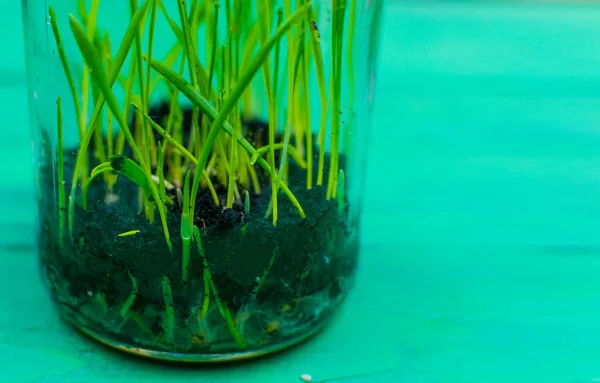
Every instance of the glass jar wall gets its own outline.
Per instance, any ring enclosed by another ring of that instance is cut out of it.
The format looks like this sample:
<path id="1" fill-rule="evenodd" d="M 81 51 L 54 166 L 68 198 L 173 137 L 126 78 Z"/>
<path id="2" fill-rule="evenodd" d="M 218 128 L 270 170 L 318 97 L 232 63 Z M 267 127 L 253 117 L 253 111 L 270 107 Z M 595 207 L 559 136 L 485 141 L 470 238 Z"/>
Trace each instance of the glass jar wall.
<path id="1" fill-rule="evenodd" d="M 64 318 L 81 331 L 109 345 L 142 355 L 171 360 L 208 361 L 240 358 L 268 353 L 292 345 L 317 331 L 340 305 L 352 285 L 357 263 L 359 218 L 372 95 L 379 1 L 349 0 L 309 1 L 225 0 L 221 1 L 23 0 L 39 210 L 39 249 L 44 278 Z"/>

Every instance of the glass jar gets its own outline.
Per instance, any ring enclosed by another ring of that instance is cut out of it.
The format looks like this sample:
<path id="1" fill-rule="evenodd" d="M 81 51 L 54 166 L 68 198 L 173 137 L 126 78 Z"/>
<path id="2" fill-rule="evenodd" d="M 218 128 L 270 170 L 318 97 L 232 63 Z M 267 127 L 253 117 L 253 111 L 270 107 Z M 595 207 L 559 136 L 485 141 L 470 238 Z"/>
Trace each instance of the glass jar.
<path id="1" fill-rule="evenodd" d="M 23 0 L 39 211 L 39 249 L 43 275 L 62 316 L 75 327 L 99 341 L 131 353 L 162 359 L 192 361 L 230 360 L 265 354 L 290 346 L 317 332 L 342 302 L 353 283 L 357 263 L 363 172 L 366 159 L 380 1 L 303 1 L 230 0 L 222 1 Z"/>

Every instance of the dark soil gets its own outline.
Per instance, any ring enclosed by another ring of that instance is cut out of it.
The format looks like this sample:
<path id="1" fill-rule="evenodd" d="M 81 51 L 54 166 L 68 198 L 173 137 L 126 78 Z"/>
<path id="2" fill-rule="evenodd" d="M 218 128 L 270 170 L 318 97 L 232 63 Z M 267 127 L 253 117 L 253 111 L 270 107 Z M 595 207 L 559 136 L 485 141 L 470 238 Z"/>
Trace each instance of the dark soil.
<path id="1" fill-rule="evenodd" d="M 90 189 L 86 211 L 77 203 L 73 240 L 63 237 L 63 246 L 59 243 L 57 201 L 50 163 L 42 160 L 40 171 L 40 250 L 43 268 L 56 300 L 66 308 L 66 315 L 72 322 L 121 342 L 140 345 L 147 348 L 186 352 L 232 352 L 236 347 L 224 321 L 216 308 L 201 324 L 196 318 L 204 295 L 203 264 L 194 243 L 189 269 L 190 281 L 188 285 L 182 284 L 182 247 L 180 235 L 181 209 L 176 201 L 168 210 L 168 223 L 173 245 L 173 254 L 168 252 L 159 218 L 152 225 L 139 210 L 138 187 L 124 177 L 120 176 L 110 196 L 102 179 L 95 181 Z M 328 314 L 343 298 L 351 285 L 357 258 L 355 228 L 349 227 L 346 209 L 339 209 L 336 200 L 326 200 L 323 186 L 307 190 L 305 185 L 306 171 L 291 162 L 289 169 L 289 186 L 304 208 L 307 218 L 303 220 L 284 194 L 279 193 L 279 224 L 274 228 L 271 218 L 264 218 L 271 197 L 270 180 L 257 165 L 256 169 L 263 186 L 261 194 L 250 193 L 252 211 L 246 216 L 241 202 L 229 210 L 215 205 L 208 191 L 201 189 L 197 197 L 194 222 L 200 229 L 210 271 L 222 301 L 230 308 L 237 326 L 252 348 L 300 336 Z M 165 275 L 171 280 L 176 317 L 176 336 L 172 344 L 164 341 L 165 303 L 160 281 Z M 245 121 L 245 135 L 259 146 L 266 141 L 267 125 L 258 121 Z M 122 321 L 118 312 L 132 292 L 131 274 L 137 280 L 138 290 L 129 315 Z M 73 151 L 65 163 L 65 180 L 71 180 L 75 156 Z M 169 111 L 162 105 L 151 112 L 157 121 Z M 219 198 L 225 202 L 227 190 L 215 181 Z M 139 234 L 123 237 L 118 234 L 139 229 Z M 191 114 L 186 110 L 184 122 L 188 128 Z M 64 185 L 67 195 L 71 187 L 68 183 Z M 169 197 L 178 201 L 173 190 Z"/>

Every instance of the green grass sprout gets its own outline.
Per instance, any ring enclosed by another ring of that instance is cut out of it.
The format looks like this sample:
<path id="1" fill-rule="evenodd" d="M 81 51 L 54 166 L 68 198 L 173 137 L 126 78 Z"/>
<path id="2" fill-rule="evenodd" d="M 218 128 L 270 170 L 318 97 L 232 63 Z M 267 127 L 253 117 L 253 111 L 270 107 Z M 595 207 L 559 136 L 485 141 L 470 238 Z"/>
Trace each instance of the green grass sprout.
<path id="1" fill-rule="evenodd" d="M 193 163 L 197 166 L 199 161 L 182 145 L 176 140 L 165 130 L 152 120 L 152 118 L 145 113 L 141 112 L 141 110 L 136 104 L 131 104 L 136 110 L 140 111 L 142 115 L 149 123 L 153 129 L 157 132 L 169 143 L 174 147 L 187 159 Z M 203 174 L 204 178 L 207 183 L 210 192 L 214 202 L 217 207 L 220 203 L 216 191 L 212 182 L 208 174 L 204 170 Z"/>
<path id="2" fill-rule="evenodd" d="M 72 238 L 74 220 L 75 202 L 75 195 L 80 174 L 85 174 L 88 154 L 87 150 L 91 139 L 97 124 L 96 124 L 101 115 L 105 100 L 101 95 L 99 99 L 96 103 L 90 122 L 83 138 L 80 143 L 80 146 L 73 174 L 70 194 L 69 199 L 69 233 Z M 137 29 L 145 16 L 149 3 L 144 7 L 140 8 L 133 17 L 123 39 L 117 54 L 110 68 L 109 81 L 111 87 L 115 82 L 129 52 Z"/>
<path id="3" fill-rule="evenodd" d="M 182 242 L 182 280 L 185 286 L 188 284 L 189 274 L 189 266 L 191 251 L 191 246 L 194 223 L 193 211 L 190 206 L 191 199 L 190 196 L 190 171 L 186 173 L 183 195 L 183 205 L 180 231 Z"/>
<path id="4" fill-rule="evenodd" d="M 203 247 L 200 232 L 197 226 L 194 226 L 193 233 L 197 246 L 199 255 L 201 257 L 204 269 L 203 271 L 204 291 L 202 307 L 201 311 L 198 317 L 199 321 L 203 321 L 208 312 L 210 305 L 210 300 L 211 292 L 210 288 L 211 274 Z"/>
<path id="5" fill-rule="evenodd" d="M 261 276 L 258 280 L 258 282 L 253 289 L 252 294 L 253 297 L 256 297 L 267 278 L 274 264 L 276 259 L 279 255 L 279 247 L 277 244 L 276 246 L 273 250 L 273 253 L 268 266 L 263 272 Z"/>
<path id="6" fill-rule="evenodd" d="M 75 18 L 71 15 L 71 29 L 80 49 L 94 76 L 106 100 L 107 104 L 112 111 L 130 146 L 142 169 L 146 169 L 146 176 L 149 181 L 151 177 L 149 169 L 145 163 L 144 158 L 137 146 L 124 116 L 119 108 L 118 103 L 110 87 L 103 67 L 97 53 L 86 36 L 84 30 Z M 171 252 L 172 246 L 168 229 L 164 207 L 160 202 L 157 189 L 153 182 L 148 182 L 150 189 L 151 193 L 157 204 L 163 226 L 165 239 Z"/>
<path id="7" fill-rule="evenodd" d="M 152 195 L 152 190 L 151 186 L 153 182 L 151 177 L 147 177 L 146 172 L 135 162 L 126 156 L 116 155 L 110 159 L 111 166 L 114 171 L 123 175 L 140 187 L 148 195 Z"/>
<path id="8" fill-rule="evenodd" d="M 137 296 L 138 291 L 138 287 L 136 279 L 128 270 L 128 274 L 131 280 L 132 284 L 132 289 L 131 293 L 127 299 L 123 304 L 121 308 L 120 313 L 121 318 L 125 319 L 127 315 Z"/>
<path id="9" fill-rule="evenodd" d="M 209 73 L 208 82 L 208 86 L 212 88 L 217 54 L 218 38 L 218 30 L 219 12 L 220 6 L 218 1 L 215 1 L 213 8 L 212 32 L 208 40 L 211 52 L 210 55 Z"/>
<path id="10" fill-rule="evenodd" d="M 219 132 L 226 122 L 227 116 L 235 106 L 241 97 L 244 91 L 256 73 L 261 67 L 274 45 L 286 32 L 290 28 L 302 19 L 310 6 L 310 2 L 302 7 L 287 21 L 278 29 L 274 36 L 262 46 L 256 56 L 232 91 L 224 105 L 214 120 L 198 161 L 198 168 L 204 169 L 213 146 Z M 200 99 L 192 87 L 190 100 L 201 109 L 213 109 L 205 99 Z M 201 172 L 196 172 L 194 178 L 192 190 L 192 196 L 194 202 L 195 200 L 195 195 L 194 191 L 198 190 Z M 180 89 L 187 97 L 190 93 L 187 84 L 183 83 Z M 152 61 L 153 68 L 161 73 L 159 66 L 155 65 L 156 61 Z M 298 208 L 300 206 L 296 199 L 294 204 Z M 177 86 L 177 82 L 173 82 L 173 85 Z M 274 171 L 271 176 L 276 177 Z M 304 215 L 303 210 L 300 215 Z M 199 103 L 193 101 L 201 101 Z"/>
<path id="11" fill-rule="evenodd" d="M 197 57 L 191 33 L 189 22 L 189 17 L 187 13 L 186 0 L 177 0 L 178 9 L 183 33 L 183 44 L 188 62 L 189 74 L 192 86 L 194 89 L 198 90 L 197 70 L 199 66 Z M 197 147 L 199 151 L 200 143 L 199 110 L 196 106 L 193 106 L 192 111 L 192 131 L 190 139 L 190 145 L 189 150 L 193 152 L 198 152 L 193 148 Z M 151 58 L 149 58 L 147 62 L 151 62 Z M 210 90 L 208 90 L 209 96 L 210 98 Z"/>
<path id="12" fill-rule="evenodd" d="M 333 0 L 332 31 L 333 38 L 332 51 L 332 76 L 333 86 L 332 91 L 333 99 L 332 122 L 332 129 L 331 138 L 332 142 L 331 153 L 331 159 L 328 188 L 327 193 L 327 198 L 335 198 L 337 189 L 337 179 L 339 172 L 339 149 L 341 116 L 342 67 L 343 37 L 344 23 L 347 0 Z"/>
<path id="13" fill-rule="evenodd" d="M 239 348 L 246 348 L 247 343 L 243 336 L 239 332 L 234 322 L 229 308 L 226 303 L 221 300 L 218 290 L 212 278 L 204 250 L 202 246 L 201 237 L 198 227 L 194 225 L 194 235 L 198 248 L 199 253 L 202 258 L 204 267 L 205 296 L 202 311 L 199 317 L 200 318 L 204 319 L 208 310 L 209 302 L 210 297 L 206 297 L 212 292 L 213 294 L 220 313 L 227 323 L 229 330 L 236 343 Z M 210 290 L 206 289 L 210 286 Z"/>
<path id="14" fill-rule="evenodd" d="M 244 205 L 245 207 L 244 212 L 245 210 L 245 216 L 247 217 L 250 215 L 251 211 L 250 196 L 248 191 L 246 191 L 245 194 L 245 201 Z"/>
<path id="15" fill-rule="evenodd" d="M 81 197 L 82 201 L 82 206 L 84 210 L 88 210 L 88 192 L 91 185 L 99 176 L 109 173 L 114 172 L 114 170 L 109 162 L 102 164 L 98 166 L 92 171 L 91 175 L 84 183 L 82 189 L 82 193 Z"/>
<path id="16" fill-rule="evenodd" d="M 293 79 L 291 84 L 290 101 L 290 107 L 292 112 L 289 114 L 289 118 L 285 128 L 283 145 L 279 168 L 278 178 L 282 180 L 287 164 L 287 157 L 291 133 L 295 108 L 294 107 L 296 91 L 296 86 L 299 69 L 303 60 L 304 50 L 304 42 L 299 39 L 296 51 L 296 59 L 294 64 Z M 274 205 L 273 210 L 274 212 Z"/>
<path id="17" fill-rule="evenodd" d="M 181 29 L 173 19 L 168 15 L 167 11 L 162 3 L 162 1 L 159 1 L 159 6 L 162 12 L 164 17 L 167 21 L 171 29 L 175 35 L 181 47 L 184 47 L 184 51 L 185 51 L 187 55 L 187 52 L 185 49 L 185 39 L 183 31 Z"/>
<path id="18" fill-rule="evenodd" d="M 277 127 L 277 107 L 273 95 L 273 84 L 271 79 L 269 55 L 266 55 L 264 59 L 260 62 L 262 68 L 268 106 L 268 125 L 269 129 L 268 133 L 269 147 L 269 163 L 274 172 L 276 168 L 274 146 Z M 261 44 L 264 48 L 269 41 L 268 37 L 270 33 L 271 23 L 268 0 L 258 0 L 257 3 L 259 14 L 267 16 L 259 18 L 259 32 Z M 272 218 L 274 227 L 277 223 L 278 217 L 278 183 L 276 178 L 272 177 L 271 180 L 272 196 L 270 204 L 272 208 Z M 280 40 L 279 38 L 273 43 L 278 44 Z"/>
<path id="19" fill-rule="evenodd" d="M 248 191 L 245 191 L 244 200 L 244 208 L 243 225 L 241 229 L 241 232 L 242 236 L 245 236 L 247 231 L 248 221 L 250 216 L 251 210 L 251 206 L 250 195 Z"/>
<path id="20" fill-rule="evenodd" d="M 219 113 L 209 102 L 191 88 L 187 82 L 181 77 L 158 61 L 152 60 L 152 67 L 176 87 L 193 103 L 197 105 L 204 114 L 207 117 L 216 122 Z M 228 122 L 220 122 L 221 128 L 228 134 L 234 137 L 245 151 L 252 156 L 257 150 L 243 136 L 234 132 L 234 130 Z M 305 213 L 300 204 L 287 185 L 278 179 L 278 186 L 282 191 L 290 200 L 296 208 L 302 218 L 306 217 Z M 257 162 L 268 174 L 271 177 L 277 177 L 277 175 L 264 159 L 260 158 Z"/>
<path id="21" fill-rule="evenodd" d="M 175 313 L 173 297 L 171 285 L 169 278 L 163 275 L 161 284 L 162 288 L 164 302 L 165 308 L 165 312 L 163 320 L 163 326 L 165 337 L 165 341 L 169 344 L 173 344 L 173 334 L 175 326 Z"/>
<path id="22" fill-rule="evenodd" d="M 293 145 L 288 145 L 287 148 L 288 153 L 301 168 L 306 169 L 307 165 L 304 159 Z M 270 146 L 266 146 L 261 148 L 260 148 L 255 151 L 251 158 L 250 163 L 252 165 L 256 164 L 260 157 L 266 154 L 271 150 Z M 274 150 L 282 150 L 284 147 L 284 143 L 274 144 Z"/>
<path id="23" fill-rule="evenodd" d="M 307 150 L 306 154 L 307 162 L 307 172 L 306 177 L 308 190 L 312 189 L 313 185 L 313 135 L 311 127 L 311 117 L 309 93 L 310 63 L 311 54 L 310 43 L 310 33 L 309 29 L 311 8 L 308 9 L 306 19 L 303 25 L 303 30 L 300 35 L 300 43 L 303 44 L 303 59 L 302 66 L 301 89 L 303 92 L 302 105 L 301 112 L 298 114 L 301 116 L 302 126 L 306 135 L 306 146 Z"/>
<path id="24" fill-rule="evenodd" d="M 51 24 L 57 47 L 61 63 L 67 79 L 75 107 L 76 118 L 80 135 L 80 139 L 84 138 L 85 122 L 81 115 L 81 109 L 79 97 L 77 89 L 65 52 L 60 31 L 58 27 L 58 22 L 56 14 L 52 6 L 50 6 L 49 11 Z"/>
<path id="25" fill-rule="evenodd" d="M 146 105 L 146 92 L 145 87 L 142 54 L 142 45 L 143 23 L 140 23 L 136 31 L 134 42 L 134 48 L 136 53 L 135 58 L 135 65 L 137 68 L 138 84 L 140 91 L 140 95 L 142 106 L 144 111 L 148 111 L 148 105 Z M 141 124 L 142 134 L 141 153 L 143 156 L 143 162 L 138 158 L 142 167 L 145 167 L 146 174 L 149 174 L 151 169 L 151 153 L 150 136 L 147 125 L 143 121 Z M 154 205 L 150 202 L 151 194 L 151 190 L 144 190 L 144 209 L 146 216 L 150 222 L 154 221 Z M 129 0 L 132 15 L 134 15 L 138 7 L 138 0 Z M 149 4 L 153 4 L 153 0 L 148 0 Z"/>
<path id="26" fill-rule="evenodd" d="M 328 226 L 327 251 L 338 245 L 349 205 L 346 175 L 352 159 L 355 70 L 357 35 L 362 16 L 356 0 L 334 0 L 328 5 L 306 0 L 175 0 L 129 0 L 125 28 L 117 41 L 111 29 L 103 30 L 100 21 L 105 17 L 102 0 L 75 0 L 77 16 L 68 15 L 71 36 L 62 36 L 56 11 L 49 6 L 49 22 L 68 89 L 56 99 L 57 136 L 55 182 L 58 215 L 59 247 L 86 257 L 97 239 L 82 235 L 90 230 L 76 227 L 105 209 L 123 221 L 112 235 L 113 246 L 156 246 L 156 251 L 175 255 L 175 274 L 167 268 L 153 277 L 140 279 L 141 268 L 125 268 L 132 288 L 123 273 L 117 302 L 107 291 L 87 291 L 92 310 L 111 319 L 113 328 L 155 341 L 156 348 L 174 352 L 190 352 L 215 345 L 225 339 L 240 350 L 277 341 L 273 336 L 284 317 L 270 319 L 258 327 L 262 317 L 249 318 L 258 312 L 257 298 L 282 281 L 271 276 L 284 256 L 281 238 L 289 224 L 305 225 L 323 218 L 319 215 L 307 220 L 301 201 L 312 212 L 324 203 L 336 205 L 334 211 L 339 227 Z M 268 222 L 275 236 L 266 259 L 251 278 L 257 282 L 248 288 L 249 302 L 241 302 L 226 284 L 219 262 L 228 254 L 215 247 L 215 218 L 234 221 L 226 244 L 251 241 Z M 69 148 L 66 122 L 71 120 L 79 135 L 78 147 Z M 73 103 L 72 118 L 62 120 L 65 95 Z M 142 310 L 149 289 L 160 298 Z M 323 44 L 317 20 L 328 25 Z M 310 263 L 298 275 L 301 281 L 311 275 Z M 305 256 L 313 258 L 318 250 L 310 248 Z M 306 242 L 318 246 L 320 237 Z M 117 257 L 111 245 L 105 249 Z M 126 207 L 128 216 L 118 215 Z M 284 312 L 291 311 L 291 299 Z M 172 40 L 162 47 L 163 38 Z"/>
<path id="27" fill-rule="evenodd" d="M 168 205 L 172 204 L 171 199 L 167 196 L 166 189 L 166 185 L 164 173 L 164 158 L 161 144 L 159 141 L 158 146 L 158 167 L 157 165 L 158 183 L 159 193 L 162 203 Z"/>

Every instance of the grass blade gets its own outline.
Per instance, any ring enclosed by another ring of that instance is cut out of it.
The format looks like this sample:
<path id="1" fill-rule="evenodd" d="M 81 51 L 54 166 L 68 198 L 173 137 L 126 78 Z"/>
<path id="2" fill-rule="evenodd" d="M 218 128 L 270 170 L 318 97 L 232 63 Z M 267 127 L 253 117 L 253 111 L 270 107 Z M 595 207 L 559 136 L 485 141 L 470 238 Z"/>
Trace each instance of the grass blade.
<path id="1" fill-rule="evenodd" d="M 199 253 L 203 261 L 204 269 L 205 294 L 201 313 L 199 317 L 200 320 L 204 319 L 208 310 L 210 296 L 210 292 L 212 291 L 218 308 L 221 315 L 225 320 L 231 333 L 239 348 L 246 348 L 247 343 L 243 336 L 239 333 L 227 304 L 220 299 L 218 290 L 212 278 L 204 250 L 202 246 L 201 238 L 199 230 L 197 226 L 194 226 L 193 232 L 198 248 Z"/>
<path id="2" fill-rule="evenodd" d="M 208 101 L 192 89 L 189 85 L 183 78 L 161 63 L 153 59 L 151 66 L 158 72 L 168 81 L 172 84 L 193 103 L 198 106 L 205 116 L 215 121 L 219 113 Z M 229 123 L 224 122 L 221 127 L 226 133 L 235 138 L 243 149 L 251 156 L 257 151 L 241 134 L 235 133 L 233 129 Z M 300 204 L 296 198 L 286 185 L 282 181 L 278 179 L 278 186 L 282 191 L 290 200 L 296 208 L 303 219 L 306 216 Z M 259 157 L 257 163 L 268 173 L 270 177 L 277 177 L 277 175 L 265 160 Z"/>
<path id="3" fill-rule="evenodd" d="M 189 22 L 189 18 L 187 13 L 186 0 L 177 0 L 178 9 L 183 33 L 183 41 L 187 59 L 190 79 L 192 85 L 194 89 L 198 89 L 197 70 L 198 66 L 196 53 L 191 34 Z M 190 138 L 190 150 L 194 151 L 194 146 L 200 148 L 201 144 L 200 139 L 199 114 L 198 108 L 193 105 L 192 112 L 192 132 Z M 210 92 L 207 88 L 208 97 L 210 97 Z M 191 197 L 195 200 L 195 196 Z"/>
<path id="4" fill-rule="evenodd" d="M 148 111 L 148 106 L 145 97 L 146 92 L 145 88 L 142 53 L 142 35 L 143 23 L 140 23 L 136 31 L 134 42 L 134 48 L 136 53 L 135 58 L 135 64 L 137 67 L 138 85 L 140 89 L 140 92 L 142 107 L 144 111 Z M 145 123 L 142 123 L 142 147 L 141 152 L 144 157 L 144 161 L 140 163 L 147 168 L 145 169 L 149 172 L 151 168 L 151 164 L 150 145 L 148 128 Z M 133 16 L 137 10 L 138 6 L 137 4 L 138 0 L 130 0 L 130 9 Z M 148 218 L 152 221 L 153 209 L 147 209 L 146 214 Z M 153 0 L 149 0 L 149 4 L 153 4 Z"/>
<path id="5" fill-rule="evenodd" d="M 274 59 L 273 82 L 273 100 L 277 105 L 278 101 L 278 91 L 277 93 L 279 82 L 279 78 L 280 54 L 280 50 L 281 40 L 279 40 L 276 45 L 274 55 Z M 277 13 L 277 28 L 280 28 L 283 21 L 283 9 L 279 9 Z"/>
<path id="6" fill-rule="evenodd" d="M 246 64 L 251 62 L 252 57 L 255 52 L 258 45 L 259 37 L 258 23 L 257 25 L 256 23 L 248 27 L 249 28 L 242 52 L 241 64 L 240 73 L 246 72 L 245 71 Z M 253 108 L 252 107 L 254 100 L 251 87 L 249 87 L 245 92 L 243 96 L 243 104 L 244 108 L 243 113 L 244 118 L 248 119 L 251 118 L 250 114 Z"/>
<path id="7" fill-rule="evenodd" d="M 287 148 L 289 154 L 297 163 L 301 168 L 306 169 L 307 165 L 303 157 L 299 153 L 295 147 L 291 145 L 288 145 Z M 259 158 L 260 157 L 269 152 L 270 148 L 269 145 L 256 150 L 256 151 L 252 156 L 250 161 L 250 165 L 255 165 Z M 283 143 L 273 145 L 275 150 L 279 150 L 283 149 L 284 145 Z"/>
<path id="8" fill-rule="evenodd" d="M 163 60 L 165 64 L 171 67 L 175 65 L 178 59 L 182 52 L 182 48 L 177 41 Z M 155 90 L 160 82 L 164 80 L 161 76 L 154 76 L 151 82 L 150 87 L 150 94 L 154 93 Z"/>
<path id="9" fill-rule="evenodd" d="M 310 1 L 307 5 L 300 7 L 296 13 L 277 30 L 273 37 L 263 44 L 257 55 L 248 67 L 246 72 L 242 75 L 223 106 L 219 112 L 218 116 L 213 122 L 199 158 L 198 168 L 204 169 L 214 143 L 223 125 L 226 121 L 229 114 L 238 103 L 245 90 L 249 85 L 252 80 L 267 58 L 271 50 L 280 38 L 294 25 L 304 17 L 310 6 Z M 195 172 L 194 183 L 192 190 L 197 190 L 200 180 L 199 172 Z M 193 192 L 192 198 L 196 198 Z"/>
<path id="10" fill-rule="evenodd" d="M 167 276 L 163 276 L 161 282 L 165 307 L 165 311 L 163 321 L 163 326 L 165 334 L 165 341 L 170 344 L 174 343 L 173 342 L 173 334 L 175 326 L 175 315 L 174 304 L 170 280 Z"/>
<path id="11" fill-rule="evenodd" d="M 309 11 L 309 16 L 311 20 L 313 32 L 310 37 L 311 45 L 314 57 L 315 66 L 321 105 L 321 123 L 318 136 L 320 153 L 319 154 L 319 159 L 317 179 L 317 185 L 321 186 L 323 183 L 325 151 L 325 140 L 327 128 L 327 114 L 328 108 L 327 95 L 322 52 L 320 42 L 320 33 L 317 25 L 315 21 L 312 17 L 312 8 Z"/>
<path id="12" fill-rule="evenodd" d="M 209 70 L 208 85 L 211 89 L 214 75 L 217 52 L 218 38 L 217 39 L 218 29 L 219 12 L 220 6 L 216 1 L 213 7 L 214 8 L 212 25 L 213 27 L 211 37 L 207 40 L 211 41 L 211 50 Z"/>
<path id="13" fill-rule="evenodd" d="M 87 199 L 89 189 L 93 181 L 97 178 L 102 175 L 113 171 L 113 170 L 109 163 L 106 163 L 110 166 L 101 168 L 97 167 L 98 170 L 94 171 L 91 175 L 84 183 L 82 189 L 82 197 L 81 195 L 83 209 L 87 211 L 88 203 L 88 197 Z"/>
<path id="14" fill-rule="evenodd" d="M 91 175 L 92 176 L 98 175 L 96 174 L 101 171 L 105 171 L 106 169 L 111 170 L 112 170 L 112 166 L 111 166 L 110 162 L 105 162 L 103 163 L 102 163 L 93 169 L 92 168 Z"/>
<path id="15" fill-rule="evenodd" d="M 272 169 L 276 169 L 275 160 L 275 153 L 274 149 L 276 132 L 278 123 L 277 118 L 277 104 L 274 96 L 275 90 L 272 88 L 277 85 L 272 82 L 269 56 L 267 55 L 264 60 L 261 60 L 261 66 L 263 70 L 263 74 L 268 104 L 268 123 L 269 157 L 270 165 Z M 270 9 L 268 0 L 258 0 L 257 5 L 258 5 L 259 21 L 259 28 L 260 40 L 263 47 L 269 42 L 268 37 L 270 33 L 271 21 Z M 273 225 L 276 226 L 278 217 L 278 186 L 275 178 L 271 178 L 271 185 L 272 193 L 271 200 Z M 277 39 L 275 43 L 277 51 L 280 39 Z"/>
<path id="16" fill-rule="evenodd" d="M 77 182 L 80 174 L 85 174 L 85 170 L 88 154 L 87 150 L 95 129 L 97 122 L 101 115 L 105 100 L 104 96 L 100 95 L 96 105 L 84 137 L 81 141 L 72 180 L 71 190 L 69 200 L 69 231 L 72 237 L 73 225 L 74 221 L 75 197 Z M 109 76 L 109 83 L 111 88 L 118 76 L 129 52 L 137 29 L 144 18 L 150 4 L 148 3 L 133 16 L 130 24 L 125 34 L 117 54 L 111 66 Z"/>
<path id="17" fill-rule="evenodd" d="M 332 62 L 332 74 L 333 86 L 332 90 L 333 100 L 331 144 L 331 158 L 329 178 L 327 194 L 328 199 L 336 197 L 337 191 L 337 180 L 339 173 L 339 152 L 340 130 L 341 96 L 342 59 L 345 11 L 346 9 L 347 0 L 333 0 L 332 33 L 333 37 Z"/>
<path id="18" fill-rule="evenodd" d="M 61 64 L 65 73 L 74 103 L 77 122 L 79 130 L 80 138 L 83 139 L 84 135 L 84 122 L 81 115 L 80 102 L 76 86 L 68 62 L 62 41 L 57 19 L 55 12 L 52 6 L 50 6 L 49 10 L 51 25 L 57 46 L 57 48 Z"/>
<path id="19" fill-rule="evenodd" d="M 155 29 L 157 8 L 156 0 L 151 0 L 151 9 L 150 24 L 148 41 L 147 56 L 151 58 L 153 55 L 153 50 Z M 148 112 L 150 108 L 151 86 L 151 67 L 147 64 L 146 73 L 146 77 L 145 90 L 144 101 L 143 106 L 144 104 Z M 151 147 L 150 149 L 153 163 L 157 162 L 156 144 L 152 130 L 148 127 L 148 133 L 151 143 Z M 144 61 L 140 56 L 140 62 Z"/>
<path id="20" fill-rule="evenodd" d="M 210 271 L 204 250 L 202 244 L 200 232 L 197 226 L 194 226 L 194 238 L 196 241 L 199 255 L 202 259 L 204 269 L 203 273 L 204 285 L 204 295 L 201 312 L 198 317 L 199 321 L 203 321 L 208 312 L 210 304 L 210 297 L 211 293 L 210 288 L 210 282 L 212 277 Z"/>
<path id="21" fill-rule="evenodd" d="M 165 130 L 153 120 L 148 114 L 141 112 L 140 108 L 136 104 L 132 104 L 133 107 L 142 114 L 143 118 L 147 120 L 151 127 L 157 132 L 170 144 L 175 148 L 187 159 L 195 165 L 197 165 L 198 161 L 193 154 L 188 151 L 185 147 L 176 140 Z M 213 199 L 216 206 L 220 204 L 216 190 L 207 172 L 205 170 L 203 175 Z"/>
<path id="22" fill-rule="evenodd" d="M 159 6 L 164 16 L 176 37 L 179 43 L 182 47 L 185 47 L 185 40 L 183 32 L 181 29 L 177 24 L 168 14 L 164 6 L 160 0 L 159 1 Z"/>
<path id="23" fill-rule="evenodd" d="M 247 190 L 245 193 L 245 216 L 249 216 L 251 212 L 250 198 L 249 193 Z"/>
<path id="24" fill-rule="evenodd" d="M 118 173 L 122 174 L 141 188 L 149 195 L 152 195 L 150 184 L 153 182 L 147 178 L 145 171 L 136 163 L 132 160 L 124 156 L 120 155 L 114 155 L 110 160 L 111 165 L 112 169 Z M 157 200 L 160 201 L 160 198 Z"/>
<path id="25" fill-rule="evenodd" d="M 93 75 L 109 107 L 124 133 L 129 144 L 142 169 L 146 169 L 146 174 L 147 181 L 150 186 L 151 195 L 155 200 L 162 222 L 165 238 L 170 251 L 172 251 L 172 246 L 168 230 L 164 206 L 160 201 L 157 188 L 151 180 L 152 178 L 144 159 L 135 142 L 124 116 L 121 111 L 107 79 L 104 69 L 95 49 L 87 37 L 82 27 L 75 18 L 71 15 L 71 29 L 84 58 L 88 65 L 92 70 Z"/>
<path id="26" fill-rule="evenodd" d="M 158 164 L 157 168 L 158 182 L 159 193 L 161 200 L 164 204 L 169 204 L 172 202 L 169 198 L 166 193 L 165 179 L 164 174 L 164 158 L 161 144 L 159 141 L 158 146 Z"/>
<path id="27" fill-rule="evenodd" d="M 304 54 L 304 40 L 299 39 L 296 51 L 296 58 L 295 60 L 291 86 L 290 99 L 290 109 L 289 120 L 286 126 L 284 134 L 284 139 L 279 167 L 278 178 L 282 179 L 287 165 L 287 156 L 291 132 L 292 124 L 296 107 L 296 85 L 298 76 L 298 72 L 303 60 Z M 303 36 L 302 32 L 299 36 Z"/>
<path id="28" fill-rule="evenodd" d="M 131 280 L 132 284 L 132 291 L 127 299 L 124 303 L 121 308 L 120 313 L 121 318 L 125 319 L 127 315 L 137 296 L 138 288 L 137 282 L 135 277 L 128 271 L 128 274 Z"/>
<path id="29" fill-rule="evenodd" d="M 182 241 L 182 280 L 185 287 L 188 283 L 189 275 L 189 268 L 191 245 L 194 223 L 193 211 L 190 206 L 191 199 L 190 198 L 190 171 L 187 171 L 185 179 L 183 197 L 183 206 L 181 220 L 180 233 Z"/>
<path id="30" fill-rule="evenodd" d="M 300 115 L 302 118 L 303 126 L 306 136 L 306 146 L 307 150 L 306 154 L 307 162 L 307 189 L 310 190 L 313 186 L 313 137 L 311 125 L 311 106 L 309 94 L 310 62 L 312 50 L 310 48 L 310 33 L 309 29 L 310 21 L 310 8 L 307 13 L 307 17 L 303 25 L 302 31 L 300 35 L 302 43 L 304 59 L 302 63 L 302 89 L 303 93 L 302 104 Z"/>

